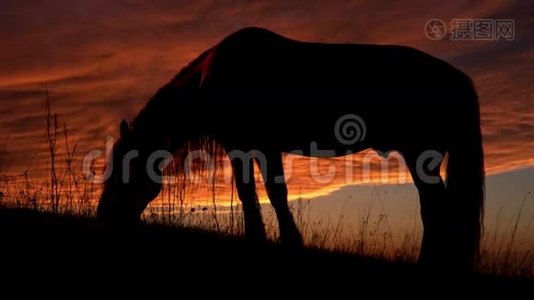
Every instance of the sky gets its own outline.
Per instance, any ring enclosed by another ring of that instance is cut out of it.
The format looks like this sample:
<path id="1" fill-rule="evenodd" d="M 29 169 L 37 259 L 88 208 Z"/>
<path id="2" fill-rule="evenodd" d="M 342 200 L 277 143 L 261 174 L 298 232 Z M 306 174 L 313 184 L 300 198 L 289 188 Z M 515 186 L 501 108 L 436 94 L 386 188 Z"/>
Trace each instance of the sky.
<path id="1" fill-rule="evenodd" d="M 422 50 L 451 63 L 471 76 L 479 93 L 488 179 L 488 207 L 512 207 L 533 189 L 534 183 L 534 68 L 534 4 L 530 1 L 397 1 L 389 3 L 378 1 L 223 1 L 208 0 L 188 1 L 32 1 L 3 0 L 0 5 L 0 141 L 8 146 L 1 152 L 0 169 L 15 173 L 27 170 L 39 175 L 48 167 L 45 138 L 44 90 L 50 90 L 52 109 L 67 126 L 71 140 L 76 143 L 77 155 L 82 156 L 94 149 L 104 149 L 107 135 L 116 136 L 121 118 L 132 119 L 154 92 L 191 60 L 229 34 L 245 26 L 261 26 L 297 40 L 336 43 L 367 43 L 408 45 Z M 292 197 L 345 199 L 355 186 L 362 186 L 362 160 L 368 152 L 349 158 L 317 161 L 320 172 L 327 172 L 330 165 L 338 170 L 333 179 L 319 182 L 310 177 L 310 161 L 302 158 L 293 161 L 289 186 Z M 453 18 L 513 19 L 515 23 L 515 39 L 511 41 L 451 41 L 448 36 L 441 40 L 431 40 L 425 34 L 425 24 L 432 19 L 441 19 L 449 26 Z M 381 182 L 381 172 L 372 172 L 373 181 L 364 185 L 390 190 L 404 190 L 396 174 Z M 345 164 L 354 163 L 356 174 L 347 180 Z M 416 203 L 416 193 L 410 192 L 400 198 Z"/>

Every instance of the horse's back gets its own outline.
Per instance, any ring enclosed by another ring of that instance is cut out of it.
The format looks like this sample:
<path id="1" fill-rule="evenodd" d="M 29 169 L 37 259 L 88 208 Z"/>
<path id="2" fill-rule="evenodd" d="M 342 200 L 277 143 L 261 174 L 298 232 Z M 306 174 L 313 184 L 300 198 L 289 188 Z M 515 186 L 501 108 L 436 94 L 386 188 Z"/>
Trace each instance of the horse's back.
<path id="1" fill-rule="evenodd" d="M 449 64 L 424 52 L 406 46 L 359 44 L 331 44 L 302 42 L 289 39 L 261 28 L 248 28 L 230 35 L 215 47 L 209 64 L 205 70 L 207 80 L 204 86 L 211 107 L 218 111 L 227 110 L 224 120 L 236 119 L 235 130 L 244 123 L 262 124 L 269 123 L 264 134 L 279 134 L 290 131 L 304 140 L 318 136 L 317 132 L 332 135 L 334 124 L 338 118 L 349 113 L 361 116 L 369 127 L 379 135 L 402 136 L 392 131 L 403 133 L 421 128 L 421 123 L 441 125 L 461 104 L 463 95 L 472 86 L 469 77 Z"/>
<path id="2" fill-rule="evenodd" d="M 427 83 L 432 87 L 440 86 L 435 79 L 429 77 L 430 73 L 435 73 L 444 79 L 466 79 L 463 73 L 444 61 L 421 51 L 407 46 L 393 45 L 358 44 L 334 44 L 303 42 L 290 39 L 262 28 L 251 27 L 240 30 L 223 39 L 215 48 L 212 62 L 208 71 L 214 75 L 222 71 L 230 84 L 224 87 L 244 89 L 252 87 L 273 88 L 281 84 L 284 88 L 312 90 L 328 88 L 336 89 L 347 88 L 360 90 L 369 87 L 385 87 L 389 84 L 398 88 L 415 85 L 414 79 Z M 234 76 L 252 85 L 243 86 L 243 81 L 230 81 Z"/>

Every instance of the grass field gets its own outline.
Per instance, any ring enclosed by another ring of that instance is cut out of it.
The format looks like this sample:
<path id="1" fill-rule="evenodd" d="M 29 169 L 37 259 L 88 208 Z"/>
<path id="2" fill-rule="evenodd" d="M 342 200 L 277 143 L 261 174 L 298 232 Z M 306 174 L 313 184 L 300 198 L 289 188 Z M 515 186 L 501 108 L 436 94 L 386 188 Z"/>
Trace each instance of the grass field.
<path id="1" fill-rule="evenodd" d="M 74 282 L 78 286 L 99 286 L 124 284 L 129 290 L 141 288 L 132 286 L 134 282 L 145 287 L 150 282 L 162 289 L 179 290 L 198 285 L 209 289 L 221 285 L 238 294 L 240 285 L 247 284 L 247 288 L 267 289 L 271 291 L 285 289 L 336 293 L 354 289 L 360 292 L 376 291 L 377 286 L 396 286 L 402 284 L 415 287 L 423 282 L 454 289 L 458 285 L 469 284 L 469 288 L 490 287 L 512 287 L 514 291 L 531 286 L 531 280 L 491 275 L 478 275 L 468 279 L 420 272 L 415 265 L 409 263 L 364 257 L 352 254 L 308 248 L 301 250 L 286 249 L 276 243 L 258 245 L 250 244 L 238 236 L 193 229 L 171 227 L 153 224 L 123 224 L 103 223 L 93 218 L 67 216 L 24 209 L 4 209 L 0 209 L 0 230 L 2 234 L 2 245 L 0 252 L 3 258 L 2 272 L 10 275 L 4 283 L 14 281 L 33 284 L 33 281 L 51 281 L 59 289 L 67 282 Z M 418 293 L 416 289 L 410 289 L 409 294 Z"/>

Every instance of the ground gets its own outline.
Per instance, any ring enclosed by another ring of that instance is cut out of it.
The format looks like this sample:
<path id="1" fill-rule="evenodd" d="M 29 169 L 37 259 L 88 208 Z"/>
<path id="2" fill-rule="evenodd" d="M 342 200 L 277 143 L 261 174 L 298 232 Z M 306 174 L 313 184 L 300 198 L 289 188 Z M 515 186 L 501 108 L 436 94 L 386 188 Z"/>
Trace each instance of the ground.
<path id="1" fill-rule="evenodd" d="M 287 249 L 275 243 L 260 245 L 251 245 L 241 238 L 194 230 L 142 224 L 122 224 L 102 223 L 95 219 L 54 215 L 26 210 L 0 209 L 0 230 L 2 241 L 0 253 L 4 259 L 1 271 L 8 275 L 10 281 L 29 282 L 50 280 L 59 285 L 72 280 L 78 284 L 90 286 L 126 282 L 129 288 L 136 288 L 136 283 L 158 282 L 163 287 L 174 289 L 189 288 L 198 284 L 208 290 L 212 287 L 221 284 L 229 289 L 239 290 L 241 286 L 256 287 L 256 291 L 290 288 L 294 290 L 343 292 L 370 289 L 378 286 L 387 287 L 399 284 L 409 290 L 416 288 L 423 282 L 438 286 L 452 287 L 456 284 L 471 286 L 507 286 L 511 284 L 519 287 L 532 282 L 479 275 L 469 279 L 459 279 L 453 275 L 441 276 L 422 272 L 413 265 L 389 262 L 339 253 L 334 253 L 310 249 L 298 250 Z M 376 292 L 387 292 L 387 288 L 379 288 Z"/>

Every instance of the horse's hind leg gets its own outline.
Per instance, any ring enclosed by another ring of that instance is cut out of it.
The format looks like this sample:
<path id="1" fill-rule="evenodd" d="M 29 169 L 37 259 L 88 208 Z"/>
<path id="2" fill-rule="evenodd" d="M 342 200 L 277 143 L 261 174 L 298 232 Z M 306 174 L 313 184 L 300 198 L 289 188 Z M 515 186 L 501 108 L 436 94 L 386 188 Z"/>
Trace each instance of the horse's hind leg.
<path id="1" fill-rule="evenodd" d="M 230 157 L 234 174 L 238 196 L 242 203 L 245 225 L 245 235 L 248 240 L 255 242 L 263 242 L 267 240 L 265 229 L 262 219 L 254 178 L 254 166 L 252 157 Z"/>
<path id="2" fill-rule="evenodd" d="M 275 210 L 279 225 L 280 235 L 280 239 L 283 244 L 296 247 L 301 247 L 303 243 L 301 235 L 296 225 L 293 217 L 288 205 L 288 192 L 285 180 L 282 160 L 282 156 L 280 152 L 275 152 L 271 153 L 264 153 L 265 156 L 257 158 L 264 181 L 266 190 L 269 198 Z"/>
<path id="3" fill-rule="evenodd" d="M 411 175 L 419 193 L 422 221 L 424 229 L 419 259 L 419 263 L 426 267 L 445 266 L 450 254 L 447 250 L 450 246 L 444 230 L 448 215 L 447 210 L 447 201 L 445 185 L 440 175 L 440 166 L 443 156 L 442 152 L 405 151 L 403 154 Z"/>

